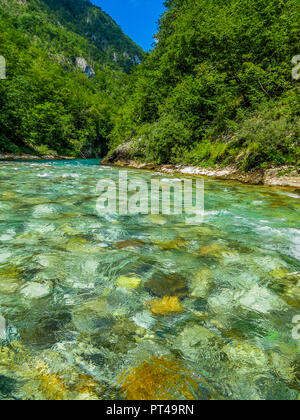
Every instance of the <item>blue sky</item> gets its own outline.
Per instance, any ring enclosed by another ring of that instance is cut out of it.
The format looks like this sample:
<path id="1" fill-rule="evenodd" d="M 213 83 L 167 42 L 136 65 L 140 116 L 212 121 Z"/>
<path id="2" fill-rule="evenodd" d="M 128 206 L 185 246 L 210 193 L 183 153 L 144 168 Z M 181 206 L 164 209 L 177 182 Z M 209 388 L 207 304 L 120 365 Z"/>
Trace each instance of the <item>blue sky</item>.
<path id="1" fill-rule="evenodd" d="M 106 12 L 120 25 L 124 32 L 146 51 L 150 50 L 153 43 L 153 36 L 157 31 L 157 22 L 164 10 L 163 0 L 90 0 L 95 4 L 101 7 Z"/>

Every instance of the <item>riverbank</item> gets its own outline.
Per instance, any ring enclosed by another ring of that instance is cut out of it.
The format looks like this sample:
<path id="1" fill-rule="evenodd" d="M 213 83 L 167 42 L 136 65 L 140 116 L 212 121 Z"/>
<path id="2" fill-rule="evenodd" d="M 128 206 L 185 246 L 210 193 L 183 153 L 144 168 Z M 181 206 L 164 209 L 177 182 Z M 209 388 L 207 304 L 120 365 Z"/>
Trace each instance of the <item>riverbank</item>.
<path id="1" fill-rule="evenodd" d="M 18 155 L 14 154 L 10 154 L 0 153 L 0 161 L 7 161 L 30 160 L 73 160 L 78 158 L 71 157 L 57 156 L 51 155 L 35 156 L 37 155 L 22 154 Z"/>
<path id="2" fill-rule="evenodd" d="M 233 166 L 209 168 L 204 168 L 185 165 L 158 165 L 150 163 L 143 163 L 133 157 L 130 142 L 122 145 L 101 161 L 101 165 L 107 165 L 140 169 L 149 170 L 163 173 L 172 174 L 193 175 L 211 177 L 216 179 L 237 181 L 246 184 L 285 187 L 300 189 L 300 171 L 292 167 L 285 166 L 254 170 L 250 172 L 245 172 L 238 168 Z"/>

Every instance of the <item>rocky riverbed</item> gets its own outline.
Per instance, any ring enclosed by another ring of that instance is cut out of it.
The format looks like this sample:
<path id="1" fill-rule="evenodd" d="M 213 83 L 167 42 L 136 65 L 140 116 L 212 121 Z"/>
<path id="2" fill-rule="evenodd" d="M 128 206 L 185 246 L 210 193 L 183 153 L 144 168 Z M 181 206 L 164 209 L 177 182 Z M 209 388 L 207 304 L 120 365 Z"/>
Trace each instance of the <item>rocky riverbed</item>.
<path id="1" fill-rule="evenodd" d="M 94 400 L 109 399 L 288 400 L 299 400 L 300 341 L 294 333 L 294 322 L 300 311 L 300 271 L 299 194 L 286 190 L 207 179 L 205 183 L 205 215 L 203 224 L 193 226 L 187 225 L 183 216 L 145 214 L 126 216 L 115 214 L 99 214 L 96 209 L 98 182 L 105 179 L 118 182 L 119 168 L 100 166 L 98 161 L 59 162 L 11 162 L 0 165 L 0 399 Z M 138 177 L 148 182 L 153 174 L 148 172 L 129 170 L 128 180 Z M 163 178 L 167 183 L 173 176 L 164 173 Z"/>
<path id="2" fill-rule="evenodd" d="M 177 174 L 210 177 L 223 180 L 228 180 L 237 181 L 248 184 L 257 185 L 263 185 L 283 187 L 288 187 L 300 189 L 300 171 L 293 167 L 276 167 L 272 168 L 255 170 L 250 172 L 245 172 L 234 166 L 225 167 L 205 168 L 183 165 L 157 165 L 150 163 L 143 163 L 134 158 L 131 148 L 131 143 L 127 143 L 122 145 L 101 161 L 101 164 L 138 169 L 144 169 L 169 174 Z"/>

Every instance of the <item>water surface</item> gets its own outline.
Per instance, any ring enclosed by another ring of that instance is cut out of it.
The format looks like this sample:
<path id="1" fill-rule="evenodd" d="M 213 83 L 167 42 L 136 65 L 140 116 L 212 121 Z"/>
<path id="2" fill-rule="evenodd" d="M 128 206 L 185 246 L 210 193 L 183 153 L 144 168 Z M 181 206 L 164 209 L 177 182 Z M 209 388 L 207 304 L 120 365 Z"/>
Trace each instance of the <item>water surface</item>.
<path id="1" fill-rule="evenodd" d="M 205 220 L 201 226 L 187 226 L 181 216 L 98 216 L 96 209 L 98 180 L 109 177 L 118 180 L 118 169 L 98 166 L 98 161 L 44 162 L 13 162 L 0 164 L 0 314 L 6 321 L 6 337 L 0 338 L 0 399 L 160 399 L 298 399 L 300 388 L 300 341 L 292 334 L 294 317 L 300 314 L 300 204 L 298 191 L 241 185 L 237 183 L 205 180 Z M 151 173 L 131 171 L 130 175 L 150 180 Z"/>

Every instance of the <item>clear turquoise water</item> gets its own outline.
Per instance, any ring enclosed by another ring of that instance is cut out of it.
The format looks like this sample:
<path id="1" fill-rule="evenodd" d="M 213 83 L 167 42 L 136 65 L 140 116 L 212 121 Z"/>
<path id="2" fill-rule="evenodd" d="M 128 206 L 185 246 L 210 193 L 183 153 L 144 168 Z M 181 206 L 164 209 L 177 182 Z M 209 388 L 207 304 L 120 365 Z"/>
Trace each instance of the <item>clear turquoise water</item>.
<path id="1" fill-rule="evenodd" d="M 300 192 L 209 180 L 205 180 L 205 221 L 201 226 L 187 226 L 180 216 L 98 216 L 96 210 L 96 184 L 102 178 L 118 179 L 118 170 L 97 165 L 98 161 L 70 162 L 13 162 L 0 165 L 0 314 L 6 321 L 6 337 L 0 338 L 0 399 L 121 399 L 125 398 L 266 399 L 298 400 L 300 389 L 300 341 L 293 337 L 293 318 L 300 314 Z M 150 180 L 151 173 L 131 171 L 130 175 Z M 172 313 L 167 311 L 171 301 L 175 306 Z"/>

